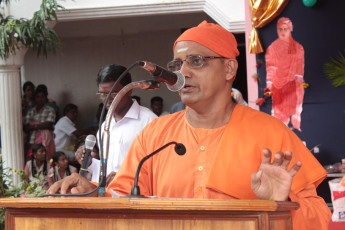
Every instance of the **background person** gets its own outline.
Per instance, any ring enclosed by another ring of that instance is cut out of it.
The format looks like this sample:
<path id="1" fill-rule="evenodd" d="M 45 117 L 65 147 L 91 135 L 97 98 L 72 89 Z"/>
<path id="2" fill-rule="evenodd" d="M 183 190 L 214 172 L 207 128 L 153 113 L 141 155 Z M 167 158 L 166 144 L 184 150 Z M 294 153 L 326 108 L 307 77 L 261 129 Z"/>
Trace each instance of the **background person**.
<path id="1" fill-rule="evenodd" d="M 80 136 L 90 134 L 91 130 L 90 129 L 80 130 L 77 129 L 74 122 L 77 120 L 78 114 L 78 107 L 73 104 L 67 104 L 64 109 L 64 115 L 56 124 L 54 130 L 55 137 L 54 142 L 55 140 L 56 151 L 60 151 L 64 152 L 70 161 L 75 161 L 74 146 L 75 143 Z"/>
<path id="2" fill-rule="evenodd" d="M 241 92 L 237 89 L 236 88 L 232 88 L 232 92 L 231 94 L 233 99 L 235 103 L 245 105 L 247 106 L 248 105 L 246 101 L 244 99 Z"/>
<path id="3" fill-rule="evenodd" d="M 55 152 L 52 158 L 52 165 L 49 171 L 48 180 L 49 186 L 50 186 L 54 183 L 72 174 L 73 173 L 77 173 L 77 169 L 74 166 L 70 165 L 68 159 L 64 153 L 60 151 L 56 152 Z"/>
<path id="4" fill-rule="evenodd" d="M 185 106 L 181 100 L 180 102 L 178 102 L 174 104 L 173 105 L 170 109 L 170 114 L 180 111 L 184 110 L 185 108 Z"/>
<path id="5" fill-rule="evenodd" d="M 156 115 L 147 108 L 139 105 L 136 100 L 131 98 L 132 91 L 129 91 L 121 100 L 118 105 L 111 118 L 109 130 L 110 131 L 109 152 L 107 162 L 107 183 L 109 183 L 113 178 L 123 162 L 132 143 L 135 138 L 147 124 L 157 117 Z M 99 94 L 103 104 L 104 104 L 107 96 L 116 81 L 127 68 L 118 64 L 111 64 L 103 67 L 99 70 L 96 81 L 98 88 L 98 94 Z M 108 110 L 116 95 L 120 90 L 132 81 L 130 73 L 128 73 L 121 80 L 115 89 L 108 102 L 105 106 Z M 102 125 L 102 133 L 104 129 L 104 122 Z M 97 132 L 97 140 L 99 136 Z"/>
<path id="6" fill-rule="evenodd" d="M 34 84 L 30 81 L 28 81 L 24 83 L 23 88 L 23 93 L 22 104 L 23 108 L 24 108 L 22 112 L 23 116 L 25 116 L 27 111 L 33 107 L 35 102 L 34 98 L 35 88 Z"/>
<path id="7" fill-rule="evenodd" d="M 48 190 L 49 186 L 47 179 L 48 173 L 48 167 L 49 165 L 47 161 L 46 150 L 46 148 L 41 144 L 34 144 L 32 148 L 33 155 L 31 160 L 27 161 L 24 169 L 26 174 L 26 180 L 31 184 L 35 183 L 35 179 L 39 179 L 41 181 L 41 185 L 43 189 Z"/>
<path id="8" fill-rule="evenodd" d="M 54 141 L 53 132 L 55 120 L 55 112 L 53 108 L 46 105 L 45 104 L 47 100 L 47 92 L 38 86 L 35 91 L 35 107 L 31 108 L 27 113 L 24 119 L 24 130 L 28 135 L 28 145 L 29 143 L 26 159 L 31 159 L 31 149 L 33 144 L 41 143 L 46 147 L 48 160 L 51 158 L 55 151 L 55 145 Z"/>
<path id="9" fill-rule="evenodd" d="M 156 96 L 152 98 L 151 97 L 151 102 L 150 107 L 151 105 L 151 109 L 159 118 L 159 116 L 163 116 L 169 114 L 168 112 L 164 111 L 163 110 L 164 105 L 163 102 L 163 98 L 159 97 L 160 96 Z"/>
<path id="10" fill-rule="evenodd" d="M 53 108 L 55 112 L 55 120 L 54 124 L 55 123 L 59 120 L 60 116 L 60 109 L 56 102 L 53 99 L 49 98 L 48 97 L 48 89 L 46 85 L 42 84 L 41 84 L 37 86 L 37 89 L 42 92 L 46 95 L 46 99 L 45 104 L 46 105 Z"/>

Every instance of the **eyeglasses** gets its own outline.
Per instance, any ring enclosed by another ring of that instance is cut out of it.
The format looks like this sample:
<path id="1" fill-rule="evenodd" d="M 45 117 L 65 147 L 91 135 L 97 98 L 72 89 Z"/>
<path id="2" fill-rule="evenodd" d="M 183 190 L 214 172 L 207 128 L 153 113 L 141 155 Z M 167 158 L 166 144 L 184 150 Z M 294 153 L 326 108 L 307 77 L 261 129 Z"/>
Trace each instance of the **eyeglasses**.
<path id="1" fill-rule="evenodd" d="M 176 60 L 170 61 L 167 65 L 167 69 L 170 71 L 180 71 L 184 61 L 185 62 L 186 62 L 189 67 L 192 68 L 199 68 L 203 67 L 206 63 L 206 60 L 209 59 L 214 59 L 225 58 L 223 57 L 209 56 L 195 55 L 188 55 L 185 60 Z"/>
<path id="2" fill-rule="evenodd" d="M 100 96 L 101 100 L 102 99 L 108 98 L 106 97 L 110 94 L 109 93 L 105 93 L 97 92 L 96 95 Z M 113 98 L 111 99 L 115 98 L 115 97 L 118 92 L 114 92 L 112 93 L 110 98 Z"/>

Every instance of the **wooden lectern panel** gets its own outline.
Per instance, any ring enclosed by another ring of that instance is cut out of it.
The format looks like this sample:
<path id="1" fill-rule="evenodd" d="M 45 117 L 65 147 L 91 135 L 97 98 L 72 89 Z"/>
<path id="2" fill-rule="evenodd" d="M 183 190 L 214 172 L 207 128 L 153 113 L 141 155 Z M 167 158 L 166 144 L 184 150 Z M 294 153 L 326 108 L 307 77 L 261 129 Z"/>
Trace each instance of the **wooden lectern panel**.
<path id="1" fill-rule="evenodd" d="M 126 230 L 135 229 L 166 229 L 170 230 L 181 229 L 237 229 L 254 230 L 258 229 L 262 230 L 271 229 L 287 230 L 292 229 L 291 215 L 290 211 L 298 208 L 298 204 L 291 202 L 281 202 L 254 200 L 199 200 L 195 199 L 131 198 L 14 198 L 10 199 L 0 199 L 0 207 L 6 207 L 6 230 L 21 230 L 50 229 L 48 230 L 63 229 L 79 230 L 98 229 L 104 230 L 111 229 L 122 229 Z"/>

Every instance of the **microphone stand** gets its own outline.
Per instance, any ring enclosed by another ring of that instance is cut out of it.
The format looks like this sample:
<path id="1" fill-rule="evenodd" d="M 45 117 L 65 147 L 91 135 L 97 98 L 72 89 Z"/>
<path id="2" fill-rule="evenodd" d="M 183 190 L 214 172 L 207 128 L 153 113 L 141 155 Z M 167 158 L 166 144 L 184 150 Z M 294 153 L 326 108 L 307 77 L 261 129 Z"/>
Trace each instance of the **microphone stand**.
<path id="1" fill-rule="evenodd" d="M 99 187 L 98 196 L 100 197 L 104 197 L 106 188 L 107 162 L 109 152 L 110 126 L 110 122 L 113 115 L 118 105 L 123 97 L 124 96 L 131 90 L 135 88 L 150 89 L 156 89 L 160 87 L 160 83 L 158 81 L 154 80 L 144 80 L 142 81 L 132 82 L 121 89 L 112 102 L 107 113 L 106 118 L 104 124 L 104 131 L 102 135 L 101 136 L 102 140 L 100 143 L 104 144 L 105 156 L 101 153 L 101 165 L 99 181 L 100 182 Z"/>
<path id="2" fill-rule="evenodd" d="M 175 144 L 175 148 L 174 148 L 176 153 L 181 156 L 185 154 L 186 153 L 186 149 L 184 145 L 182 143 L 178 143 L 174 141 L 173 141 L 164 145 L 156 150 L 150 154 L 142 158 L 138 165 L 137 170 L 135 176 L 134 183 L 131 190 L 131 194 L 129 195 L 127 195 L 127 197 L 144 198 L 145 196 L 140 194 L 140 188 L 138 185 L 139 174 L 142 166 L 145 161 L 151 157 L 167 147 L 172 144 Z"/>

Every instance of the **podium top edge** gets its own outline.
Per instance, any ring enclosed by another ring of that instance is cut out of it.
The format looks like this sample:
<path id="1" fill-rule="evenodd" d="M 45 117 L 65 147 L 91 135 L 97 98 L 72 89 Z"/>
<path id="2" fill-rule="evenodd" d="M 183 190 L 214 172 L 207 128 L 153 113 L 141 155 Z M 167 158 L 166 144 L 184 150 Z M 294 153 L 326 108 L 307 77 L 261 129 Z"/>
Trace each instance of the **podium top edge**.
<path id="1" fill-rule="evenodd" d="M 58 208 L 77 209 L 75 208 L 104 210 L 117 209 L 148 210 L 208 210 L 213 211 L 217 210 L 222 211 L 233 211 L 237 210 L 246 211 L 280 211 L 295 210 L 299 208 L 299 204 L 294 202 L 282 202 L 266 200 L 244 200 L 230 199 L 226 200 L 218 199 L 196 199 L 174 198 L 130 198 L 126 197 L 122 198 L 98 197 L 56 197 L 54 198 L 47 197 L 43 198 L 0 198 L 0 207 L 5 208 Z"/>

